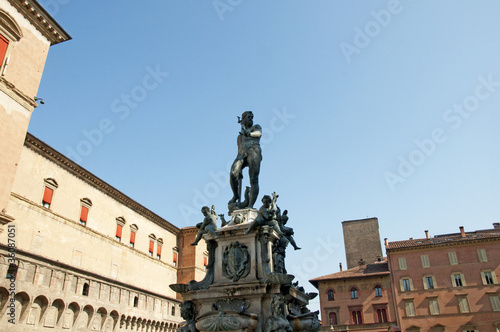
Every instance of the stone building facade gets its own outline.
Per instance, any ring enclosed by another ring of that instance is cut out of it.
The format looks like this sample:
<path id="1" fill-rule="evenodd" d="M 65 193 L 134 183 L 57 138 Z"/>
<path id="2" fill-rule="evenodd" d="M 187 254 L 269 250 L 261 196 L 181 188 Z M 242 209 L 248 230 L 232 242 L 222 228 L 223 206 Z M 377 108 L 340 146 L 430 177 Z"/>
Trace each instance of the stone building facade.
<path id="1" fill-rule="evenodd" d="M 498 282 L 500 271 L 500 224 L 495 223 L 492 229 L 467 232 L 461 227 L 459 233 L 430 236 L 427 230 L 425 238 L 391 242 L 385 241 L 387 257 L 380 262 L 370 262 L 360 261 L 357 267 L 309 280 L 319 291 L 323 330 L 344 331 L 354 330 L 361 331 L 387 331 L 389 326 L 398 325 L 402 331 L 415 332 L 449 332 L 496 332 L 500 330 L 500 286 Z"/>
<path id="2" fill-rule="evenodd" d="M 36 1 L 6 0 L 0 0 L 0 123 L 2 127 L 0 131 L 0 150 L 2 154 L 0 160 L 0 227 L 13 220 L 13 216 L 8 210 L 11 189 L 15 179 L 16 169 L 32 112 L 38 104 L 35 98 L 41 78 L 49 47 L 70 39 L 69 35 L 54 21 Z"/>
<path id="3" fill-rule="evenodd" d="M 185 244 L 196 235 L 196 228 L 190 227 L 180 229 L 121 192 L 27 132 L 30 117 L 37 104 L 36 96 L 49 46 L 68 40 L 69 36 L 35 0 L 0 0 L 0 152 L 0 331 L 174 331 L 182 321 L 179 305 L 182 300 L 168 285 L 188 280 L 203 278 L 207 255 L 205 242 L 193 247 Z"/>
<path id="4" fill-rule="evenodd" d="M 383 257 L 380 240 L 378 220 L 377 218 L 367 218 L 365 219 L 345 221 L 342 224 L 346 257 L 347 267 L 349 269 L 357 267 L 360 260 L 362 260 L 368 263 L 375 262 Z"/>

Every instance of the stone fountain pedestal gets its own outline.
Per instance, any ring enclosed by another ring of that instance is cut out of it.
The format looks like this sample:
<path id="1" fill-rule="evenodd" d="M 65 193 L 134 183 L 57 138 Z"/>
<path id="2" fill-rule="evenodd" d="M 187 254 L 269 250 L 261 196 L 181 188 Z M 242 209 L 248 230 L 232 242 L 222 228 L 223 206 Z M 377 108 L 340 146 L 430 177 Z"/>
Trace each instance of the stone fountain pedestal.
<path id="1" fill-rule="evenodd" d="M 262 226 L 246 235 L 247 229 L 257 216 L 258 212 L 254 209 L 233 210 L 229 223 L 216 231 L 218 238 L 205 233 L 209 255 L 206 277 L 200 281 L 192 281 L 187 285 L 171 285 L 172 289 L 182 294 L 184 303 L 180 312 L 186 320 L 186 325 L 180 328 L 181 332 L 210 331 L 254 331 L 258 332 L 285 331 L 317 331 L 319 327 L 317 312 L 309 313 L 306 307 L 311 296 L 292 286 L 293 275 L 275 273 L 276 258 L 273 254 L 274 245 L 278 245 L 279 235 L 271 226 Z"/>

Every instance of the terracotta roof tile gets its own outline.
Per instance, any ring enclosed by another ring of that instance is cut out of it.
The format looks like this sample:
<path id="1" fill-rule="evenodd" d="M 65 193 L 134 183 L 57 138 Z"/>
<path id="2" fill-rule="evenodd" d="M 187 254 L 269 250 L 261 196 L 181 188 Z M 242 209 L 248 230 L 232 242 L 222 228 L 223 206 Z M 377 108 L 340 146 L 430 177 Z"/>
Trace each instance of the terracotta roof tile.
<path id="1" fill-rule="evenodd" d="M 331 280 L 349 278 L 363 277 L 381 275 L 389 274 L 389 270 L 387 261 L 385 259 L 384 261 L 370 264 L 362 265 L 350 269 L 327 275 L 315 278 L 310 280 L 313 285 L 319 281 Z"/>
<path id="2" fill-rule="evenodd" d="M 427 238 L 419 239 L 412 239 L 400 241 L 388 242 L 386 249 L 388 250 L 406 248 L 423 246 L 438 245 L 450 243 L 455 243 L 485 239 L 489 239 L 500 238 L 500 230 L 495 230 L 493 231 L 485 231 L 469 232 L 465 234 L 465 237 L 462 237 L 460 233 L 454 234 L 449 234 L 436 236 L 428 239 Z"/>

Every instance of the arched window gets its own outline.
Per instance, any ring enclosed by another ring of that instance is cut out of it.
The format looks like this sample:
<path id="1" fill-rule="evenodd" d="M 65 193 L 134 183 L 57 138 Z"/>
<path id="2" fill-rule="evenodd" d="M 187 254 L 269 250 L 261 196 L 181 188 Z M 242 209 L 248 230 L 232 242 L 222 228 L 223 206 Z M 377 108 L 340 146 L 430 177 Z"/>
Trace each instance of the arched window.
<path id="1" fill-rule="evenodd" d="M 115 239 L 119 242 L 121 242 L 123 227 L 124 226 L 126 222 L 124 218 L 122 217 L 117 217 L 116 219 L 117 227 L 116 225 L 116 230 Z"/>
<path id="2" fill-rule="evenodd" d="M 154 234 L 150 234 L 149 237 L 149 250 L 148 252 L 150 257 L 153 257 L 154 251 L 154 244 L 156 240 L 156 236 Z"/>
<path id="3" fill-rule="evenodd" d="M 175 316 L 175 305 L 173 305 L 171 309 L 171 315 L 174 316 Z"/>
<path id="4" fill-rule="evenodd" d="M 137 234 L 138 229 L 137 225 L 133 224 L 130 227 L 131 234 L 130 235 L 130 239 L 129 246 L 132 248 L 134 248 L 135 244 L 136 232 Z"/>
<path id="5" fill-rule="evenodd" d="M 350 291 L 351 293 L 351 299 L 357 299 L 358 297 L 358 291 L 356 287 L 352 287 Z"/>
<path id="6" fill-rule="evenodd" d="M 52 201 L 55 189 L 59 188 L 57 183 L 54 179 L 50 178 L 46 178 L 45 180 L 44 178 L 44 190 L 42 200 L 42 206 L 46 208 L 50 208 Z"/>
<path id="7" fill-rule="evenodd" d="M 175 247 L 173 253 L 173 266 L 176 267 L 178 263 L 177 264 L 178 258 L 178 251 Z"/>
<path id="8" fill-rule="evenodd" d="M 382 295 L 382 287 L 380 285 L 376 285 L 375 288 L 375 296 L 377 297 L 381 297 Z"/>
<path id="9" fill-rule="evenodd" d="M 0 75 L 4 76 L 10 59 L 10 54 L 11 49 L 9 46 L 13 43 L 17 42 L 21 39 L 22 35 L 22 31 L 19 27 L 17 23 L 8 13 L 1 9 L 0 10 Z"/>
<path id="10" fill-rule="evenodd" d="M 387 316 L 386 309 L 384 308 L 380 308 L 382 309 L 377 309 L 377 315 L 378 321 L 379 323 L 383 323 L 387 322 Z"/>
<path id="11" fill-rule="evenodd" d="M 331 288 L 327 293 L 328 301 L 333 301 L 334 299 L 334 292 Z"/>
<path id="12" fill-rule="evenodd" d="M 135 296 L 134 299 L 133 305 L 134 307 L 138 307 L 139 300 L 138 296 Z"/>
<path id="13" fill-rule="evenodd" d="M 79 221 L 81 225 L 86 226 L 88 218 L 88 214 L 91 207 L 92 207 L 92 203 L 90 199 L 86 198 L 83 198 L 79 201 L 81 202 L 80 217 Z"/>
<path id="14" fill-rule="evenodd" d="M 335 325 L 339 324 L 337 322 L 337 316 L 336 312 L 330 312 L 329 315 L 329 319 L 330 325 Z"/>
<path id="15" fill-rule="evenodd" d="M 358 324 L 363 324 L 362 320 L 361 311 L 359 310 L 353 310 L 352 312 L 351 310 L 352 323 L 357 325 Z"/>
<path id="16" fill-rule="evenodd" d="M 83 296 L 88 296 L 89 294 L 89 283 L 84 283 L 82 293 Z"/>
<path id="17" fill-rule="evenodd" d="M 161 238 L 160 237 L 157 241 L 157 251 L 156 255 L 157 259 L 161 259 L 161 254 L 163 243 L 163 239 Z"/>

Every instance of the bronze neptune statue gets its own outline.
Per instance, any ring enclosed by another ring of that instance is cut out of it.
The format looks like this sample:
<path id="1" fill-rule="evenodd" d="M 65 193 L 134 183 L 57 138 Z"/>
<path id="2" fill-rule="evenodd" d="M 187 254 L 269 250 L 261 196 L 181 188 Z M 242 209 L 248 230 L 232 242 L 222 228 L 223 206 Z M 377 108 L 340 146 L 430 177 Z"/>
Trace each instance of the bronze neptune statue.
<path id="1" fill-rule="evenodd" d="M 258 178 L 260 171 L 260 166 L 262 158 L 260 143 L 260 139 L 262 135 L 262 130 L 261 126 L 257 124 L 253 125 L 253 112 L 247 111 L 242 114 L 242 118 L 238 121 L 241 125 L 241 130 L 237 139 L 238 153 L 235 160 L 232 165 L 230 173 L 230 183 L 233 194 L 233 198 L 228 202 L 228 206 L 231 211 L 238 208 L 253 208 L 258 196 L 259 190 L 259 183 Z M 241 202 L 241 197 L 242 185 L 241 180 L 243 177 L 242 170 L 246 167 L 248 167 L 250 184 L 250 188 L 248 197 L 248 201 Z"/>

